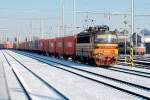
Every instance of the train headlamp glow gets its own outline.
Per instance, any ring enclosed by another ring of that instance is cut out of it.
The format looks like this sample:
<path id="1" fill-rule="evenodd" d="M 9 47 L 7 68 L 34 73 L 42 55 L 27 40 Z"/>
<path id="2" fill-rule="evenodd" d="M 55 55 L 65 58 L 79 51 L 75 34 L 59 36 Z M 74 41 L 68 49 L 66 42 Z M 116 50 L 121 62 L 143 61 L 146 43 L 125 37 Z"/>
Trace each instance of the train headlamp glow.
<path id="1" fill-rule="evenodd" d="M 99 53 L 104 53 L 104 50 L 99 50 Z"/>

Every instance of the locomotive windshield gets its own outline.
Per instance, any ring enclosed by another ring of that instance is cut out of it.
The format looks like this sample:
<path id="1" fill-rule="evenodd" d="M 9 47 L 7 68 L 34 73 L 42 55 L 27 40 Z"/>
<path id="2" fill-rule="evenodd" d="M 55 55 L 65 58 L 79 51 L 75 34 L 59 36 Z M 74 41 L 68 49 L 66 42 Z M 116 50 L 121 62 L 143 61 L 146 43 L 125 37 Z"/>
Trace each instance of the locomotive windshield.
<path id="1" fill-rule="evenodd" d="M 110 34 L 112 33 L 108 34 L 98 34 L 95 39 L 95 42 L 98 43 L 117 43 L 117 36 L 114 34 Z"/>

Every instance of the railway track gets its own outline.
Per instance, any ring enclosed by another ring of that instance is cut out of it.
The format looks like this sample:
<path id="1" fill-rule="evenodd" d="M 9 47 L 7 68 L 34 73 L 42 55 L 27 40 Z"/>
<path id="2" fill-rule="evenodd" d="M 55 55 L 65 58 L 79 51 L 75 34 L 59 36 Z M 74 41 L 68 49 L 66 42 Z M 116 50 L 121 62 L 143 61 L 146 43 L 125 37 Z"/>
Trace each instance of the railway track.
<path id="1" fill-rule="evenodd" d="M 4 99 L 12 100 L 11 99 L 9 88 L 7 79 L 6 75 L 5 71 L 6 73 L 4 66 L 2 65 L 1 64 L 2 68 L 1 67 L 2 72 L 1 73 L 3 74 L 4 80 L 6 90 L 6 94 L 8 96 Z M 1 61 L 1 63 L 2 63 L 2 62 Z"/>
<path id="2" fill-rule="evenodd" d="M 148 65 L 138 65 L 135 67 L 139 68 L 146 69 L 150 70 L 150 66 Z"/>
<path id="3" fill-rule="evenodd" d="M 126 68 L 122 68 L 111 66 L 110 68 L 106 68 L 102 67 L 101 68 L 114 71 L 121 72 L 122 73 L 134 75 L 147 78 L 150 78 L 150 73 L 148 72 L 141 71 L 137 70 L 128 69 Z M 21 54 L 24 54 L 22 51 Z M 39 58 L 44 59 L 42 57 Z M 28 54 L 30 55 L 29 52 Z M 70 67 L 72 66 L 67 66 Z M 19 53 L 18 51 L 17 53 Z M 27 54 L 26 52 L 25 54 Z M 33 56 L 33 55 L 32 54 L 32 56 Z M 34 57 L 35 57 L 35 56 L 34 55 Z M 46 58 L 46 60 L 47 60 L 47 59 Z"/>
<path id="4" fill-rule="evenodd" d="M 141 98 L 146 99 L 150 99 L 150 88 L 148 87 L 141 86 L 133 83 L 131 83 L 124 81 L 120 80 L 105 76 L 95 73 L 82 69 L 73 67 L 68 65 L 61 64 L 56 62 L 45 59 L 41 57 L 37 57 L 36 55 L 36 57 L 30 56 L 30 57 L 39 61 L 47 64 L 56 68 L 61 69 L 68 72 L 72 73 L 85 78 L 99 83 L 103 84 L 116 89 L 132 95 L 134 95 Z M 17 59 L 13 57 L 17 61 L 18 61 Z M 11 56 L 13 55 L 8 54 Z"/>
<path id="5" fill-rule="evenodd" d="M 45 85 L 49 88 L 53 90 L 55 92 L 60 96 L 61 100 L 69 100 L 66 96 L 61 93 L 47 82 L 43 79 L 28 68 L 21 62 L 11 55 L 7 53 L 10 57 L 11 57 L 23 67 L 38 79 Z M 15 75 L 20 84 L 24 91 L 28 99 L 28 100 L 32 100 L 32 96 L 31 95 L 25 87 L 20 79 L 17 74 L 15 70 L 12 66 L 10 62 L 4 53 L 3 54 L 6 60 L 10 67 L 12 67 L 13 72 Z"/>
<path id="6" fill-rule="evenodd" d="M 2 52 L 4 57 L 6 60 L 8 64 L 12 69 L 12 71 L 14 74 L 16 78 L 24 92 L 26 96 L 27 100 L 32 100 L 28 92 L 22 83 L 20 79 L 14 69 L 9 61 L 3 52 Z M 9 95 L 9 97 L 10 97 L 10 96 Z M 10 100 L 11 100 L 11 99 L 10 98 Z"/>
<path id="7" fill-rule="evenodd" d="M 125 68 L 113 67 L 113 66 L 108 69 L 111 70 L 112 70 L 121 72 L 134 75 L 143 77 L 148 78 L 150 78 L 150 73 L 149 72 L 139 71 L 131 69 Z"/>
<path id="8" fill-rule="evenodd" d="M 150 56 L 135 56 L 133 59 L 134 63 L 134 67 L 146 69 L 150 69 L 149 65 L 150 65 L 149 59 L 150 61 Z M 127 66 L 131 65 L 128 63 L 123 63 L 124 61 L 124 57 L 119 57 L 119 62 Z M 130 59 L 130 57 L 127 58 Z"/>
<path id="9" fill-rule="evenodd" d="M 134 60 L 134 67 L 140 68 L 143 69 L 150 69 L 150 64 L 149 60 L 139 60 L 141 61 L 137 60 Z M 124 63 L 124 59 L 120 59 L 119 61 L 120 65 L 131 66 L 129 63 Z"/>

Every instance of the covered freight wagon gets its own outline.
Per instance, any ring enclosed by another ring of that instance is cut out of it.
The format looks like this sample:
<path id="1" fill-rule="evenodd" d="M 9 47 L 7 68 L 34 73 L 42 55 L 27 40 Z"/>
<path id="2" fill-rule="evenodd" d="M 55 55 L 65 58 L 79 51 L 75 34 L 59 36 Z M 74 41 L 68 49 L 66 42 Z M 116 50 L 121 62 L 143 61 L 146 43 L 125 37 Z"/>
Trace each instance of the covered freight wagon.
<path id="1" fill-rule="evenodd" d="M 55 55 L 56 51 L 56 39 L 54 38 L 52 39 L 48 39 L 48 53 L 51 55 Z"/>
<path id="2" fill-rule="evenodd" d="M 19 49 L 19 43 L 13 43 L 13 49 Z"/>
<path id="3" fill-rule="evenodd" d="M 38 50 L 41 52 L 39 53 L 44 53 L 45 52 L 44 47 L 44 43 L 45 39 L 40 39 L 38 43 L 38 47 L 39 45 Z"/>
<path id="4" fill-rule="evenodd" d="M 49 39 L 45 39 L 43 44 L 44 46 L 44 54 L 48 55 L 49 47 Z"/>
<path id="5" fill-rule="evenodd" d="M 29 42 L 23 42 L 23 50 L 29 50 Z"/>
<path id="6" fill-rule="evenodd" d="M 65 50 L 64 55 L 65 58 L 70 58 L 68 57 L 75 59 L 75 53 L 76 47 L 75 49 L 76 41 L 76 36 L 68 36 L 64 37 L 64 52 Z"/>
<path id="7" fill-rule="evenodd" d="M 38 49 L 38 43 L 35 39 L 35 41 L 29 41 L 28 43 L 30 52 L 31 51 L 36 52 Z M 27 49 L 28 49 L 28 48 L 27 47 Z"/>
<path id="8" fill-rule="evenodd" d="M 5 49 L 9 49 L 13 48 L 13 44 L 10 42 L 5 42 L 3 45 L 4 50 Z"/>
<path id="9" fill-rule="evenodd" d="M 3 49 L 3 44 L 0 44 L 0 49 Z"/>
<path id="10" fill-rule="evenodd" d="M 35 40 L 34 44 L 35 42 L 35 47 L 34 45 L 35 48 L 34 49 L 36 52 L 39 51 L 39 40 L 37 40 L 39 39 Z"/>
<path id="11" fill-rule="evenodd" d="M 35 45 L 34 41 L 29 41 L 29 50 L 32 51 L 34 50 L 35 46 Z"/>
<path id="12" fill-rule="evenodd" d="M 56 54 L 55 52 L 56 57 L 59 57 L 63 56 L 64 51 L 64 47 L 63 49 L 64 46 L 64 44 L 63 40 L 64 42 L 63 37 L 57 37 L 56 40 Z"/>

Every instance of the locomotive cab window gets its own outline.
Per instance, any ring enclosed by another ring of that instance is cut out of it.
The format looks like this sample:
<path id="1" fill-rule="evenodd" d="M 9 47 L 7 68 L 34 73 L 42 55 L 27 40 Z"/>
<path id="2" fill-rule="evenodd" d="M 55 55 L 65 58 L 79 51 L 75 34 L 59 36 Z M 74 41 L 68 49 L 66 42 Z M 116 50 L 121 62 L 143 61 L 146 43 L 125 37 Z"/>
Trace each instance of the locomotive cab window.
<path id="1" fill-rule="evenodd" d="M 109 33 L 111 34 L 106 34 L 108 33 L 104 34 L 97 34 L 95 40 L 96 43 L 117 43 L 117 35 L 113 34 Z"/>
<path id="2" fill-rule="evenodd" d="M 78 36 L 77 39 L 77 43 L 90 43 L 90 36 L 88 35 L 84 36 Z"/>

